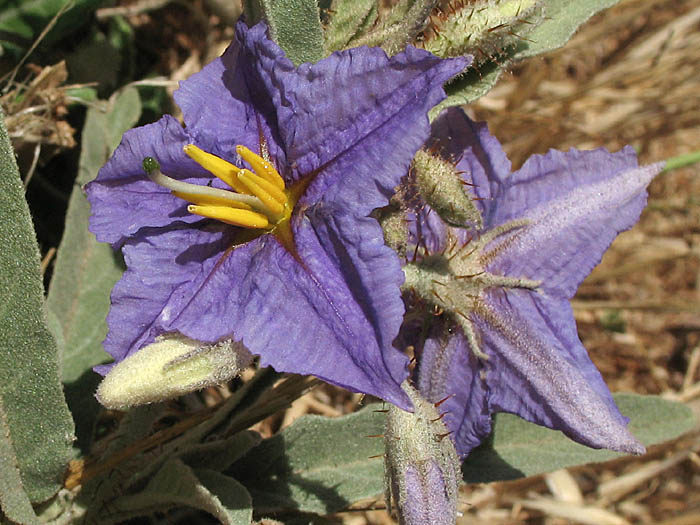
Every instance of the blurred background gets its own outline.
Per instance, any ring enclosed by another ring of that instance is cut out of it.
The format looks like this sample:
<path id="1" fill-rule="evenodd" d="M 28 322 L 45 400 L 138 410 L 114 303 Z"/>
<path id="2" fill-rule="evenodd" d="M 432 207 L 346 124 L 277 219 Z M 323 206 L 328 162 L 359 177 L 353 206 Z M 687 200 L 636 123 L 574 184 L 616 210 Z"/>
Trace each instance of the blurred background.
<path id="1" fill-rule="evenodd" d="M 63 218 L 76 177 L 86 109 L 127 85 L 135 85 L 144 104 L 139 124 L 155 121 L 163 113 L 178 114 L 170 96 L 178 83 L 220 54 L 230 42 L 240 6 L 229 0 L 73 0 L 73 8 L 61 13 L 62 1 L 0 0 L 0 100 L 18 159 L 41 250 L 46 285 L 50 280 L 54 255 L 63 234 Z M 487 121 L 492 132 L 501 140 L 516 169 L 531 154 L 557 149 L 606 147 L 614 152 L 629 143 L 638 151 L 641 163 L 650 163 L 700 149 L 700 8 L 696 0 L 625 0 L 590 20 L 562 50 L 508 68 L 494 90 L 467 109 L 473 118 Z M 650 186 L 649 204 L 636 228 L 622 234 L 580 289 L 574 302 L 580 337 L 612 390 L 659 395 L 684 402 L 700 412 L 700 169 L 696 166 L 660 175 Z M 561 524 L 622 525 L 627 524 L 700 525 L 700 430 L 672 442 L 650 448 L 649 454 L 509 482 L 463 487 L 459 524 Z M 325 385 L 297 400 L 287 411 L 273 416 L 255 428 L 268 436 L 306 412 L 334 416 L 356 410 L 360 397 Z M 348 511 L 328 517 L 328 523 L 392 524 L 380 499 L 358 503 Z M 203 404 L 221 394 L 212 390 L 201 395 Z"/>

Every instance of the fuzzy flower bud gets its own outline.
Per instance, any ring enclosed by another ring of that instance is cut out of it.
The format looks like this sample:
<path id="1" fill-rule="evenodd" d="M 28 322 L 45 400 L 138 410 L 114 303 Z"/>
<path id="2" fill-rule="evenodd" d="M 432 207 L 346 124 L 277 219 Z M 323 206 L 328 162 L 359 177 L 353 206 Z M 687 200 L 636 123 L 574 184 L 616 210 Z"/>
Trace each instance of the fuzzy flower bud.
<path id="1" fill-rule="evenodd" d="M 460 56 L 470 54 L 474 56 L 477 63 L 490 59 L 501 53 L 504 49 L 518 43 L 545 18 L 542 0 L 479 0 L 468 2 L 452 0 L 445 9 L 431 19 L 432 23 L 426 34 L 423 47 L 437 56 L 444 57 Z"/>
<path id="2" fill-rule="evenodd" d="M 416 525 L 429 523 L 435 525 L 454 525 L 457 514 L 456 510 L 458 486 L 461 475 L 460 465 L 452 440 L 447 437 L 449 432 L 441 421 L 441 417 L 434 405 L 424 400 L 414 388 L 404 381 L 402 387 L 414 403 L 414 412 L 410 413 L 393 406 L 389 409 L 385 435 L 385 486 L 387 505 L 390 511 L 392 498 L 396 506 L 400 525 Z"/>
<path id="3" fill-rule="evenodd" d="M 156 341 L 116 364 L 105 377 L 98 388 L 96 395 L 99 401 L 109 409 L 123 409 L 139 405 L 162 401 L 210 386 L 222 383 L 236 376 L 252 362 L 252 354 L 240 343 L 229 340 L 210 345 L 193 340 L 179 334 L 167 334 L 156 338 Z"/>
<path id="4" fill-rule="evenodd" d="M 464 183 L 460 172 L 453 163 L 423 149 L 418 151 L 413 160 L 412 172 L 421 197 L 444 221 L 450 225 L 459 227 L 474 226 L 478 228 L 482 227 L 482 216 L 469 195 L 465 190 Z"/>

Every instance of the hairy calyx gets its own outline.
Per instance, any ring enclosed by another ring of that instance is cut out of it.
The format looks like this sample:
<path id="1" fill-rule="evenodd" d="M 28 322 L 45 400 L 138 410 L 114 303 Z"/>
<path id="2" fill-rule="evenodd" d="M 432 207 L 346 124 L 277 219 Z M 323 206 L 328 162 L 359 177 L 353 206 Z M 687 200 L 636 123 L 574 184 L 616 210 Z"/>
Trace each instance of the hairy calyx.
<path id="1" fill-rule="evenodd" d="M 423 252 L 422 256 L 404 266 L 405 282 L 403 286 L 404 290 L 411 290 L 423 300 L 449 315 L 465 334 L 475 355 L 484 359 L 488 357 L 482 350 L 470 317 L 471 313 L 484 310 L 482 299 L 484 291 L 494 288 L 520 288 L 536 290 L 541 283 L 532 279 L 494 274 L 488 271 L 489 264 L 501 250 L 509 244 L 528 223 L 527 221 L 513 221 L 483 233 L 478 237 L 461 241 L 455 237 L 453 233 L 449 234 L 446 248 L 441 252 L 430 254 Z"/>

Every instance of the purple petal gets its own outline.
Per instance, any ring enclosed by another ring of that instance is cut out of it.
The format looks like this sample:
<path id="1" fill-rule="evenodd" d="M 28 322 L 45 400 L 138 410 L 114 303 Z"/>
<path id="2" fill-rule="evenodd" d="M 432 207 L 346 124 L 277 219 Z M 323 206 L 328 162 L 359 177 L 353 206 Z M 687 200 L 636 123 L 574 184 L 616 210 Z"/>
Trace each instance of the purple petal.
<path id="1" fill-rule="evenodd" d="M 516 289 L 505 293 L 497 290 L 490 292 L 483 308 L 473 316 L 481 337 L 482 349 L 488 356 L 486 381 L 491 393 L 490 402 L 493 410 L 509 412 L 541 425 L 560 430 L 576 441 L 594 448 L 604 448 L 631 453 L 644 453 L 644 448 L 626 429 L 627 420 L 620 414 L 607 387 L 578 339 L 572 312 L 567 300 L 551 299 L 540 293 Z"/>
<path id="2" fill-rule="evenodd" d="M 296 161 L 300 167 L 306 165 L 311 169 L 332 160 L 331 164 L 324 166 L 303 197 L 302 203 L 314 203 L 322 196 L 325 204 L 352 209 L 359 215 L 367 215 L 374 209 L 387 203 L 395 188 L 408 170 L 411 160 L 429 132 L 427 111 L 445 97 L 442 84 L 464 68 L 468 62 L 461 60 L 441 61 L 428 53 L 410 48 L 405 52 L 389 59 L 379 49 L 357 48 L 350 55 L 336 54 L 317 64 L 327 66 L 328 81 L 340 83 L 339 90 L 332 99 L 336 109 L 322 107 L 318 123 L 312 125 L 311 112 L 298 119 L 295 130 L 295 143 L 288 146 L 292 151 L 309 150 Z M 302 132 L 303 125 L 309 127 L 305 136 Z M 317 82 L 314 74 L 309 77 Z M 360 73 L 364 67 L 366 74 Z"/>
<path id="3" fill-rule="evenodd" d="M 210 175 L 183 154 L 182 148 L 189 140 L 181 125 L 173 117 L 165 116 L 157 122 L 127 131 L 111 158 L 100 170 L 96 179 L 86 185 L 85 190 L 92 209 L 89 228 L 101 242 L 109 242 L 115 247 L 120 246 L 126 238 L 134 234 L 144 227 L 154 227 L 167 225 L 175 220 L 193 222 L 200 219 L 187 213 L 185 202 L 171 195 L 169 191 L 148 179 L 143 169 L 143 159 L 148 156 L 155 157 L 159 162 L 163 171 L 172 177 L 201 184 L 203 179 L 211 179 Z"/>
<path id="4" fill-rule="evenodd" d="M 516 218 L 531 221 L 528 225 L 514 233 L 508 240 L 508 247 L 501 252 L 489 266 L 491 272 L 543 281 L 540 289 L 550 295 L 566 298 L 572 297 L 581 282 L 600 261 L 604 252 L 619 233 L 635 224 L 646 203 L 646 186 L 662 168 L 660 164 L 637 168 L 632 149 L 627 148 L 613 155 L 602 149 L 584 152 L 573 150 L 566 153 L 551 151 L 546 155 L 533 157 L 514 175 L 497 204 L 497 211 L 493 216 L 495 223 L 500 224 Z"/>
<path id="5" fill-rule="evenodd" d="M 404 407 L 411 407 L 399 385 L 407 375 L 407 358 L 390 345 L 403 313 L 398 291 L 402 276 L 395 254 L 381 243 L 381 232 L 373 219 L 356 220 L 348 217 L 335 219 L 319 236 L 306 220 L 296 233 L 298 258 L 291 254 L 270 234 L 263 235 L 245 244 L 229 249 L 235 229 L 223 227 L 224 232 L 176 228 L 151 232 L 147 239 L 124 246 L 130 269 L 115 289 L 109 323 L 111 330 L 104 346 L 119 360 L 125 356 L 124 348 L 138 349 L 163 332 L 178 331 L 191 338 L 211 342 L 230 337 L 242 341 L 252 353 L 260 355 L 262 365 L 271 365 L 280 371 L 311 374 L 343 387 L 372 394 Z M 362 244 L 352 244 L 361 237 Z"/>
<path id="6" fill-rule="evenodd" d="M 361 143 L 363 148 L 375 148 L 385 138 L 400 151 L 387 157 L 371 153 L 366 163 L 382 173 L 397 171 L 396 178 L 405 173 L 404 155 L 411 156 L 427 136 L 428 128 L 427 111 L 445 96 L 441 85 L 469 65 L 467 58 L 441 60 L 427 52 L 411 48 L 389 59 L 381 49 L 363 47 L 337 52 L 315 64 L 303 64 L 297 69 L 276 45 L 267 39 L 262 25 L 249 30 L 243 44 L 258 60 L 256 67 L 257 77 L 276 108 L 279 133 L 287 154 L 287 160 L 294 173 L 306 174 L 318 169 L 348 150 L 356 150 Z M 386 134 L 398 131 L 407 136 L 396 145 Z M 343 176 L 362 171 L 363 165 L 349 171 L 338 172 Z M 358 157 L 347 162 L 348 169 L 362 158 Z M 239 38 L 245 30 L 239 24 Z M 375 178 L 364 176 L 371 181 Z M 326 187 L 330 182 L 320 185 Z"/>
<path id="7" fill-rule="evenodd" d="M 165 323 L 171 314 L 167 306 L 170 302 L 188 292 L 188 287 L 195 281 L 201 281 L 231 243 L 231 237 L 221 232 L 232 229 L 222 225 L 210 224 L 202 230 L 180 222 L 168 228 L 148 230 L 147 234 L 127 241 L 123 247 L 127 270 L 113 290 L 111 297 L 112 305 L 106 320 L 110 330 L 103 344 L 105 349 L 118 362 L 155 340 L 156 336 L 166 332 Z M 205 222 L 200 220 L 199 227 Z"/>
<path id="8" fill-rule="evenodd" d="M 199 72 L 180 82 L 180 88 L 174 92 L 175 101 L 182 110 L 188 133 L 199 147 L 233 162 L 237 159 L 235 145 L 244 145 L 254 151 L 259 151 L 261 134 L 266 141 L 269 153 L 280 169 L 284 168 L 286 161 L 284 150 L 280 148 L 275 113 L 270 100 L 271 95 L 260 81 L 256 72 L 260 57 L 254 54 L 258 48 L 265 53 L 277 56 L 285 60 L 283 51 L 266 36 L 266 26 L 262 23 L 250 29 L 242 22 L 238 22 L 236 38 L 223 55 L 207 65 Z"/>
<path id="9" fill-rule="evenodd" d="M 484 366 L 473 354 L 460 328 L 453 326 L 451 322 L 442 318 L 436 319 L 419 357 L 417 384 L 419 391 L 429 401 L 435 403 L 442 402 L 439 406 L 440 412 L 445 414 L 443 421 L 452 434 L 459 457 L 465 457 L 470 450 L 479 445 L 491 432 L 491 411 L 489 407 L 489 391 L 482 377 Z"/>

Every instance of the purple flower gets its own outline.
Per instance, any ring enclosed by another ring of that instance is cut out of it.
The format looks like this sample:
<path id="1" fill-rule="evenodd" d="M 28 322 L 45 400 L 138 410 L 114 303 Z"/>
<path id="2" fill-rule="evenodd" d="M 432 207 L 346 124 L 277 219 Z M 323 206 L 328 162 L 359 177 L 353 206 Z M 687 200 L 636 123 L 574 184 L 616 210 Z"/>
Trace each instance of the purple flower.
<path id="1" fill-rule="evenodd" d="M 569 300 L 583 279 L 592 270 L 617 234 L 635 224 L 646 202 L 646 187 L 662 166 L 638 167 L 632 147 L 613 154 L 603 150 L 556 152 L 532 156 L 519 171 L 511 174 L 511 166 L 500 145 L 484 124 L 471 122 L 461 110 L 448 110 L 434 124 L 428 148 L 453 161 L 476 198 L 484 223 L 469 229 L 448 228 L 436 214 L 426 209 L 418 212 L 411 231 L 422 248 L 416 261 L 405 265 L 407 287 L 443 314 L 433 317 L 426 328 L 417 377 L 420 392 L 432 403 L 448 398 L 441 406 L 446 413 L 444 420 L 454 434 L 458 453 L 464 456 L 490 433 L 493 412 L 510 412 L 532 422 L 559 430 L 584 445 L 640 454 L 645 448 L 626 430 L 627 419 L 620 414 L 605 383 L 580 342 Z"/>
<path id="2" fill-rule="evenodd" d="M 127 132 L 112 157 L 86 189 L 92 208 L 90 228 L 98 239 L 122 249 L 128 269 L 114 289 L 105 348 L 117 362 L 155 340 L 161 334 L 174 332 L 207 343 L 234 338 L 278 370 L 314 375 L 346 388 L 376 395 L 406 408 L 411 405 L 399 386 L 406 376 L 406 358 L 391 346 L 404 314 L 399 289 L 403 277 L 397 256 L 385 246 L 379 224 L 368 216 L 374 208 L 384 205 L 429 131 L 426 112 L 445 96 L 441 85 L 468 65 L 465 59 L 443 61 L 426 52 L 411 48 L 389 59 L 380 49 L 360 48 L 334 54 L 318 63 L 295 66 L 267 36 L 264 23 L 250 28 L 239 22 L 236 39 L 224 55 L 182 83 L 174 98 L 184 113 L 185 129 L 172 116 Z M 147 156 L 157 159 L 149 164 L 150 178 L 141 167 Z"/>

